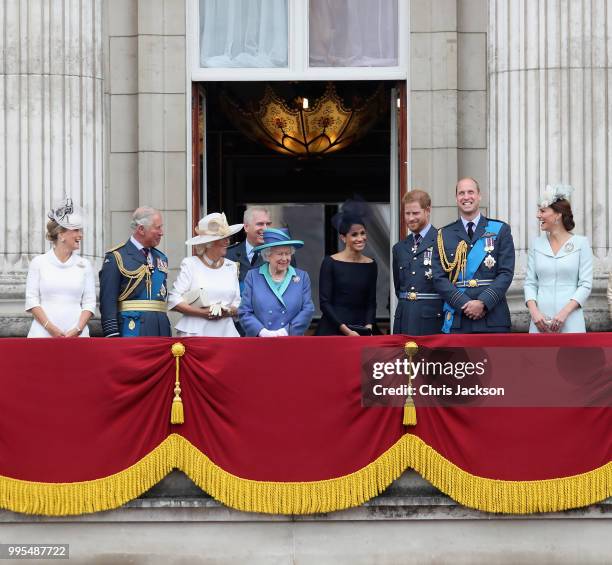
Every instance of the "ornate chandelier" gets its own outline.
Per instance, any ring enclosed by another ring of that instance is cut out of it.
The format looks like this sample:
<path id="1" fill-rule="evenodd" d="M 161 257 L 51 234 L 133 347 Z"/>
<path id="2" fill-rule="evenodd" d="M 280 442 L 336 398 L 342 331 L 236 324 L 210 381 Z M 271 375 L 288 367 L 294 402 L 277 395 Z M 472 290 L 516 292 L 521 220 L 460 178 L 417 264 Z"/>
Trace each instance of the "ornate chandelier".
<path id="1" fill-rule="evenodd" d="M 222 107 L 234 125 L 249 138 L 281 154 L 305 158 L 320 156 L 342 150 L 364 135 L 377 121 L 386 108 L 384 90 L 381 85 L 373 95 L 364 100 L 356 100 L 352 107 L 347 107 L 337 93 L 333 83 L 328 83 L 322 96 L 318 98 L 311 104 L 307 98 L 299 97 L 289 102 L 278 96 L 270 86 L 266 87 L 263 98 L 258 102 L 250 102 L 245 109 L 226 95 L 221 97 Z"/>

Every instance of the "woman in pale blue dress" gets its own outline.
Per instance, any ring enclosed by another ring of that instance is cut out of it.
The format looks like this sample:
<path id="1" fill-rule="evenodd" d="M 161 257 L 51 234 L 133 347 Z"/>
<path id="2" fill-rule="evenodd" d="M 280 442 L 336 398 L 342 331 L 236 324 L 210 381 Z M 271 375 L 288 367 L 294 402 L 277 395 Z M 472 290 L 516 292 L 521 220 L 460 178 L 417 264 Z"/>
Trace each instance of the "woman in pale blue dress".
<path id="1" fill-rule="evenodd" d="M 548 186 L 540 202 L 537 215 L 541 229 L 544 233 L 534 240 L 529 250 L 527 274 L 525 285 L 525 299 L 531 318 L 530 333 L 558 332 L 563 333 L 586 333 L 583 309 L 592 287 L 592 250 L 587 237 L 571 234 L 574 224 L 571 206 L 568 200 L 572 187 L 562 185 Z"/>

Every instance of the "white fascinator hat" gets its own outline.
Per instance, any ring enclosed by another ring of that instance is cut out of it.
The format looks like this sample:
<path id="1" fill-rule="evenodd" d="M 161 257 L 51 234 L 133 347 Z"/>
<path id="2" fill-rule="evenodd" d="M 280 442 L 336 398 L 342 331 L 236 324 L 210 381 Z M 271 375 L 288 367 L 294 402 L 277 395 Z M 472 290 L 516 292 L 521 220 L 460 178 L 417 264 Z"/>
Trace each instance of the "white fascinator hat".
<path id="1" fill-rule="evenodd" d="M 74 204 L 71 197 L 66 197 L 55 202 L 51 210 L 48 214 L 48 218 L 55 221 L 62 227 L 69 230 L 80 229 L 83 227 L 84 210 L 79 206 Z"/>
<path id="2" fill-rule="evenodd" d="M 545 208 L 550 206 L 555 202 L 564 199 L 569 201 L 574 190 L 574 189 L 571 185 L 557 184 L 553 184 L 551 185 L 547 185 L 545 189 L 540 196 L 538 203 L 539 208 Z"/>

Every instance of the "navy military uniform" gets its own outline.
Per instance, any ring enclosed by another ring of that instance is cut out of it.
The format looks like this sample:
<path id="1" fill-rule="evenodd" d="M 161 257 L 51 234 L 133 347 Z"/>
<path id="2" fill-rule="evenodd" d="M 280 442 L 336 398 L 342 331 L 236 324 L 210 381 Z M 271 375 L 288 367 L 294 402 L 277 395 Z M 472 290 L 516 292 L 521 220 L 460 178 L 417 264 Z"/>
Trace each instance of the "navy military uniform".
<path id="1" fill-rule="evenodd" d="M 416 246 L 415 241 L 415 234 L 411 233 L 406 239 L 395 244 L 392 251 L 393 257 L 393 276 L 396 295 L 399 299 L 393 324 L 393 334 L 427 335 L 440 333 L 442 325 L 442 308 L 443 302 L 434 289 L 432 265 L 437 233 L 436 228 L 430 225 L 429 230 Z"/>
<path id="2" fill-rule="evenodd" d="M 490 220 L 482 215 L 470 240 L 461 218 L 440 230 L 447 261 L 451 262 L 455 260 L 459 242 L 466 241 L 468 254 L 480 246 L 484 246 L 483 257 L 471 275 L 466 271 L 465 281 L 461 275 L 454 285 L 443 267 L 438 246 L 434 246 L 433 275 L 434 286 L 445 302 L 444 318 L 448 325 L 447 332 L 452 333 L 485 333 L 510 332 L 511 320 L 506 297 L 506 293 L 513 279 L 515 260 L 515 252 L 513 240 L 509 225 L 498 220 Z M 461 306 L 474 299 L 481 300 L 485 306 L 485 316 L 478 320 L 473 320 L 462 314 Z"/>
<path id="3" fill-rule="evenodd" d="M 239 280 L 241 291 L 242 291 L 244 284 L 244 280 L 248 271 L 252 268 L 258 267 L 263 264 L 263 260 L 258 252 L 256 255 L 255 260 L 252 265 L 249 260 L 246 248 L 246 240 L 232 245 L 228 247 L 226 257 L 231 260 L 239 264 Z"/>
<path id="4" fill-rule="evenodd" d="M 100 281 L 100 307 L 103 333 L 106 337 L 171 336 L 171 329 L 167 314 L 167 286 L 168 258 L 156 248 L 149 248 L 148 253 L 138 249 L 130 239 L 127 242 L 107 252 L 99 275 Z"/>

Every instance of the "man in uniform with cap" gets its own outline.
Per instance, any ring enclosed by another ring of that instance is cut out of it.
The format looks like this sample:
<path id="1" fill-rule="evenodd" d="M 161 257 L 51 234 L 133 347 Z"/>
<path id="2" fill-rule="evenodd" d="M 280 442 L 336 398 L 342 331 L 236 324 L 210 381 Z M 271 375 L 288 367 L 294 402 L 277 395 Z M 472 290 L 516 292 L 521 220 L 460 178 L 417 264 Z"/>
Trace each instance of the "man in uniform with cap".
<path id="1" fill-rule="evenodd" d="M 162 252 L 157 249 L 163 235 L 163 222 L 161 213 L 156 209 L 148 207 L 139 207 L 133 214 L 131 225 L 133 233 L 129 240 L 107 252 L 99 275 L 100 281 L 100 306 L 103 334 L 107 337 L 171 336 L 171 329 L 167 314 L 167 287 L 168 259 Z"/>
<path id="2" fill-rule="evenodd" d="M 402 241 L 395 244 L 392 251 L 393 257 L 393 277 L 396 296 L 399 300 L 394 317 L 393 334 L 426 335 L 441 333 L 442 324 L 442 300 L 434 289 L 432 265 L 434 248 L 436 244 L 437 229 L 430 224 L 431 200 L 428 193 L 418 188 L 408 192 L 404 198 L 404 219 L 411 233 Z"/>
<path id="3" fill-rule="evenodd" d="M 481 195 L 477 181 L 472 178 L 463 178 L 456 184 L 456 198 L 460 219 L 439 230 L 433 258 L 433 277 L 434 287 L 444 300 L 444 314 L 443 333 L 497 333 L 510 331 L 511 321 L 506 294 L 514 276 L 515 251 L 510 228 L 506 223 L 484 217 L 479 210 Z"/>

